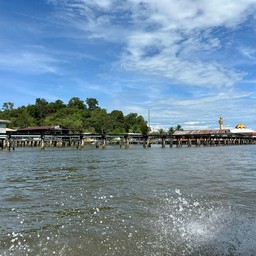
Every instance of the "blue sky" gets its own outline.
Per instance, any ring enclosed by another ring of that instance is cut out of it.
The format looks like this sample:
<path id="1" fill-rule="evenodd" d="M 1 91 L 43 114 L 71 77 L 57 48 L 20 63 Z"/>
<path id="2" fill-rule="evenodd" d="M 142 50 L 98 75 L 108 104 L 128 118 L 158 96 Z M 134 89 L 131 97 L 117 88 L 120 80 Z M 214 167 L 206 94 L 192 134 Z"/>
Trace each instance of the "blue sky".
<path id="1" fill-rule="evenodd" d="M 256 0 L 146 0 L 30 0 L 0 0 L 0 106 L 5 102 L 13 102 L 16 107 L 35 103 L 35 98 L 43 98 L 50 102 L 60 99 L 66 104 L 71 97 L 78 97 L 83 100 L 87 98 L 96 98 L 101 108 L 106 108 L 108 112 L 117 109 L 127 114 L 134 111 L 147 119 L 150 108 L 151 125 L 155 128 L 168 128 L 179 124 L 186 129 L 217 129 L 220 115 L 224 116 L 224 128 L 232 128 L 238 123 L 242 122 L 249 128 L 256 129 Z"/>

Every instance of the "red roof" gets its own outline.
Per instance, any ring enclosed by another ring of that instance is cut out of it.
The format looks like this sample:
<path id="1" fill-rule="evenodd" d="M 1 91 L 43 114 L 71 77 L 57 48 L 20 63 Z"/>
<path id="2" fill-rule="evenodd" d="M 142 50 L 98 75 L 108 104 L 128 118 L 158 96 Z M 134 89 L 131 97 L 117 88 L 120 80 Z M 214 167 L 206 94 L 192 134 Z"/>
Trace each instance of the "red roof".
<path id="1" fill-rule="evenodd" d="M 220 129 L 216 130 L 189 130 L 179 131 L 175 131 L 173 135 L 200 135 L 217 134 L 225 134 L 230 132 L 230 129 Z"/>
<path id="2" fill-rule="evenodd" d="M 43 131 L 48 130 L 69 130 L 67 129 L 62 127 L 58 125 L 56 126 L 40 126 L 32 127 L 28 127 L 21 129 L 18 130 L 21 131 L 40 131 L 45 130 Z"/>

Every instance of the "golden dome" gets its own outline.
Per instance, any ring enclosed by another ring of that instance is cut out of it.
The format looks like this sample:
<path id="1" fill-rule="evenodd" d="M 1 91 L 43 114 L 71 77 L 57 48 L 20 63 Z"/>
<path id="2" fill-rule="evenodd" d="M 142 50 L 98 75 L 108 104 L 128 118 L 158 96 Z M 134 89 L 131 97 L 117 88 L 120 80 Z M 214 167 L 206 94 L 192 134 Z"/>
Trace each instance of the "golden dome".
<path id="1" fill-rule="evenodd" d="M 246 127 L 244 124 L 240 123 L 238 124 L 237 124 L 235 128 L 238 129 L 245 129 Z"/>

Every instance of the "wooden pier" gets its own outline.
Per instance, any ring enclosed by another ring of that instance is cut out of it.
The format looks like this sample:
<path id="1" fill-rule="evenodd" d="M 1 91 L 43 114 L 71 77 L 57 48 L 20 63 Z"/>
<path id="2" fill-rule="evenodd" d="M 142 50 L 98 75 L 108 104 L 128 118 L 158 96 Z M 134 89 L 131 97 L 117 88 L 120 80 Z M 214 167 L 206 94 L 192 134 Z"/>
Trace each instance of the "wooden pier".
<path id="1" fill-rule="evenodd" d="M 162 135 L 156 134 L 158 135 L 151 134 L 147 135 L 135 134 L 61 134 L 31 134 L 9 133 L 0 139 L 0 149 L 15 150 L 16 147 L 38 147 L 42 149 L 50 147 L 62 148 L 63 147 L 73 147 L 78 149 L 82 149 L 88 144 L 94 144 L 96 148 L 104 148 L 110 144 L 118 144 L 122 148 L 128 149 L 131 144 L 138 144 L 143 146 L 143 148 L 150 148 L 152 144 L 159 144 L 163 149 L 167 146 L 172 147 L 181 147 L 220 146 L 237 145 L 256 144 L 256 134 L 235 134 L 228 132 L 216 132 L 214 129 L 209 132 L 192 134 L 185 131 L 175 133 L 171 135 L 166 134 Z"/>

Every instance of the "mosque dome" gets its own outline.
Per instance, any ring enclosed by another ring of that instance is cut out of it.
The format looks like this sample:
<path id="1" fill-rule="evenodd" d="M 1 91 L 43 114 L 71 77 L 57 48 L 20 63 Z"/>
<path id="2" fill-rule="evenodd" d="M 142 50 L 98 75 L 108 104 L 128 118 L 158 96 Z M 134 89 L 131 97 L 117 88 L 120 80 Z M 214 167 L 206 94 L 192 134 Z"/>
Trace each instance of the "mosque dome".
<path id="1" fill-rule="evenodd" d="M 246 127 L 244 124 L 240 123 L 238 124 L 237 124 L 235 128 L 238 129 L 245 129 Z"/>
<path id="2" fill-rule="evenodd" d="M 255 131 L 251 129 L 248 129 L 244 124 L 240 123 L 236 125 L 235 129 L 231 130 L 231 133 L 254 133 Z"/>

